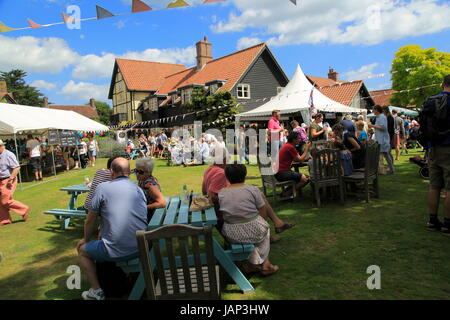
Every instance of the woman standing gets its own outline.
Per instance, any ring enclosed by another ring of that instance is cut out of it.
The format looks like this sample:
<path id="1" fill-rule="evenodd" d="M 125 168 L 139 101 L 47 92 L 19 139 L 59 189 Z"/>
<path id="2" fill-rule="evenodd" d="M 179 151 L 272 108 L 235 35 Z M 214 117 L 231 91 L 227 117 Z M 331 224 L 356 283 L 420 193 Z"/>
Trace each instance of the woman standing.
<path id="1" fill-rule="evenodd" d="M 89 160 L 89 164 L 93 167 L 95 166 L 95 162 L 96 160 L 97 154 L 99 151 L 99 147 L 97 142 L 94 138 L 92 134 L 89 138 L 88 147 Z"/>
<path id="2" fill-rule="evenodd" d="M 314 120 L 311 124 L 310 127 L 310 135 L 309 140 L 311 141 L 315 141 L 324 140 L 325 138 L 325 129 L 320 126 L 320 123 L 324 122 L 323 121 L 323 114 L 319 113 L 315 115 Z"/>

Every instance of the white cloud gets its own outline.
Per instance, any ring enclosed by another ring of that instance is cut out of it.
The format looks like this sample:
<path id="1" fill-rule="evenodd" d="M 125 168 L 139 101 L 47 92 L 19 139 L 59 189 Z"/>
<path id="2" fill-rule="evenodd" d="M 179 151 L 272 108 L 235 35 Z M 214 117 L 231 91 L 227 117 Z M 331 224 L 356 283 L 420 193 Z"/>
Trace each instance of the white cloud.
<path id="1" fill-rule="evenodd" d="M 344 0 L 338 1 L 330 0 L 300 1 L 296 7 L 289 1 L 257 0 L 233 0 L 240 13 L 231 12 L 226 21 L 220 21 L 212 26 L 212 30 L 219 33 L 228 32 L 240 32 L 250 28 L 257 29 L 268 38 L 269 44 L 278 46 L 307 43 L 313 44 L 322 43 L 345 44 L 343 43 L 372 45 L 388 40 L 394 40 L 406 37 L 435 33 L 450 28 L 450 3 L 437 0 L 412 0 L 408 1 L 392 0 Z"/>
<path id="2" fill-rule="evenodd" d="M 77 83 L 70 79 L 58 93 L 64 96 L 65 100 L 71 100 L 78 101 L 82 100 L 87 101 L 92 98 L 103 101 L 107 101 L 108 97 L 109 84 L 97 85 L 92 83 L 84 82 L 79 82 Z"/>
<path id="3" fill-rule="evenodd" d="M 120 55 L 116 55 L 111 53 L 103 53 L 100 56 L 91 54 L 82 57 L 79 63 L 73 70 L 72 76 L 77 79 L 87 79 L 95 77 L 102 78 L 106 78 L 111 77 L 114 62 L 116 57 L 121 58 L 150 61 L 168 63 L 172 63 L 190 65 L 194 65 L 196 58 L 196 50 L 194 46 L 184 48 L 154 49 L 149 49 L 139 52 L 130 51 Z"/>
<path id="4" fill-rule="evenodd" d="M 243 37 L 239 39 L 237 45 L 237 50 L 240 50 L 251 47 L 258 44 L 262 42 L 263 41 L 259 38 L 255 37 Z"/>
<path id="5" fill-rule="evenodd" d="M 56 86 L 56 84 L 51 82 L 48 82 L 44 80 L 35 80 L 35 81 L 31 83 L 31 86 L 35 87 L 39 89 L 43 89 L 49 91 L 53 90 Z"/>
<path id="6" fill-rule="evenodd" d="M 16 68 L 22 69 L 28 72 L 43 73 L 49 73 L 53 74 L 61 72 L 65 68 L 76 63 L 80 57 L 77 53 L 70 48 L 65 40 L 58 38 L 38 38 L 30 36 L 25 36 L 16 38 L 12 38 L 0 35 L 0 70 L 8 70 Z"/>
<path id="7" fill-rule="evenodd" d="M 380 64 L 376 63 L 371 64 L 360 67 L 358 70 L 354 70 L 344 73 L 342 77 L 346 80 L 350 81 L 357 80 L 363 80 L 372 78 L 376 75 L 372 71 Z"/>

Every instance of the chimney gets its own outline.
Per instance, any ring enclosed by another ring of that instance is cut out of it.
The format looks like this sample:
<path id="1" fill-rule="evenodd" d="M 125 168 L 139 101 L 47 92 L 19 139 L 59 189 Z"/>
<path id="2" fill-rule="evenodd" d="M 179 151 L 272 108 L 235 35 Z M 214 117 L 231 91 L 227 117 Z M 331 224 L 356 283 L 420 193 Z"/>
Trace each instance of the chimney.
<path id="1" fill-rule="evenodd" d="M 43 107 L 45 108 L 49 108 L 48 103 L 48 97 L 44 97 L 43 102 Z"/>
<path id="2" fill-rule="evenodd" d="M 338 82 L 338 75 L 339 73 L 334 71 L 334 69 L 330 67 L 329 69 L 328 78 L 336 82 Z"/>
<path id="3" fill-rule="evenodd" d="M 212 44 L 207 41 L 207 37 L 205 35 L 204 39 L 196 43 L 197 55 L 197 69 L 195 70 L 199 71 L 202 70 L 205 65 L 212 60 Z"/>
<path id="4" fill-rule="evenodd" d="M 93 98 L 90 99 L 90 104 L 91 108 L 96 109 L 95 103 L 95 99 Z"/>
<path id="5" fill-rule="evenodd" d="M 0 92 L 5 92 L 6 94 L 7 90 L 7 84 L 5 80 L 0 80 Z"/>

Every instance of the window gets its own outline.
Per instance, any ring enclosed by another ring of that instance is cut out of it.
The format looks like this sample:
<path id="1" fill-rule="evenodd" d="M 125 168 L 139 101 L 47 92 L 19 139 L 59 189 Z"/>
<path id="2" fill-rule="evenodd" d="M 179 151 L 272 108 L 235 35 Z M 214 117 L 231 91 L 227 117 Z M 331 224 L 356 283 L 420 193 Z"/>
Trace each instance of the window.
<path id="1" fill-rule="evenodd" d="M 191 101 L 191 99 L 192 89 L 186 89 L 182 91 L 182 104 L 185 104 Z"/>
<path id="2" fill-rule="evenodd" d="M 250 85 L 246 84 L 239 84 L 237 87 L 237 98 L 242 99 L 250 99 Z"/>
<path id="3" fill-rule="evenodd" d="M 279 94 L 284 88 L 285 87 L 277 87 L 277 94 Z"/>
<path id="4" fill-rule="evenodd" d="M 209 86 L 210 94 L 212 95 L 217 91 L 219 87 L 218 84 L 213 84 Z"/>

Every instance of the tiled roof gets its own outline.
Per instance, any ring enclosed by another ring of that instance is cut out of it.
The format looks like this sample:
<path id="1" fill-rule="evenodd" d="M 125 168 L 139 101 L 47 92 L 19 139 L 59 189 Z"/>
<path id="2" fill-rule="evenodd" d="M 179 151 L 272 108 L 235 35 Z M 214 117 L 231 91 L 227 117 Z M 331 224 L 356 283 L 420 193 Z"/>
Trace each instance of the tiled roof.
<path id="1" fill-rule="evenodd" d="M 91 119 L 95 119 L 98 118 L 98 114 L 96 109 L 93 108 L 89 105 L 49 105 L 48 107 L 51 109 L 55 109 L 69 111 L 73 111 Z"/>
<path id="2" fill-rule="evenodd" d="M 4 98 L 9 101 L 10 101 L 10 103 L 16 104 L 16 102 L 13 97 L 13 94 L 11 93 L 4 92 L 0 92 L 0 100 L 4 99 Z"/>
<path id="3" fill-rule="evenodd" d="M 337 83 L 346 83 L 346 81 L 337 80 L 339 81 L 337 82 L 336 82 L 333 80 L 328 78 L 324 78 L 312 76 L 307 76 L 307 77 L 311 83 L 315 83 L 316 86 L 319 87 L 329 86 L 334 85 Z"/>
<path id="4" fill-rule="evenodd" d="M 159 89 L 157 94 L 167 94 L 170 92 L 174 91 L 178 88 L 193 84 L 203 84 L 210 81 L 218 79 L 227 80 L 219 90 L 229 90 L 233 88 L 253 62 L 266 47 L 265 43 L 263 43 L 246 49 L 208 62 L 201 71 L 196 71 L 196 67 L 191 68 L 166 77 L 165 81 Z"/>
<path id="5" fill-rule="evenodd" d="M 362 79 L 357 81 L 340 83 L 341 84 L 336 84 L 332 86 L 326 86 L 318 89 L 322 93 L 329 98 L 340 103 L 344 105 L 350 106 L 354 98 L 357 94 L 361 88 L 363 84 Z"/>
<path id="6" fill-rule="evenodd" d="M 394 90 L 390 89 L 385 89 L 387 90 L 383 90 L 371 91 L 370 93 L 375 103 L 376 104 L 382 106 L 390 106 L 391 104 L 390 100 L 393 96 Z"/>
<path id="7" fill-rule="evenodd" d="M 133 91 L 156 91 L 161 85 L 164 78 L 170 75 L 186 69 L 185 65 L 163 63 L 144 61 L 124 59 L 115 59 L 126 83 L 128 90 Z"/>

